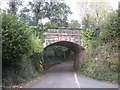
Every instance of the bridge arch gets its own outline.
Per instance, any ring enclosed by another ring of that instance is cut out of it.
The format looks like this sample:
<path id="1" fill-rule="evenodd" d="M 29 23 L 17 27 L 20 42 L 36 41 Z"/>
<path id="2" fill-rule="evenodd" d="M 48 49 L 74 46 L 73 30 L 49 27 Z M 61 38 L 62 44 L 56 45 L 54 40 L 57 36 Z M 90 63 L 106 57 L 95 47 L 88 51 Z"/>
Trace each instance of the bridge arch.
<path id="1" fill-rule="evenodd" d="M 52 43 L 45 47 L 44 46 L 44 50 L 48 48 L 48 47 L 57 46 L 62 46 L 66 47 L 70 49 L 74 52 L 74 58 L 75 56 L 74 61 L 73 69 L 76 70 L 79 68 L 79 64 L 80 62 L 83 58 L 83 53 L 84 55 L 85 48 L 81 46 L 78 44 L 68 41 L 57 41 L 59 42 Z"/>
<path id="2" fill-rule="evenodd" d="M 74 50 L 74 58 L 75 56 L 74 63 L 74 70 L 77 70 L 79 67 L 79 65 L 85 56 L 86 53 L 85 48 L 86 48 L 83 44 L 81 32 L 81 30 L 76 29 L 74 30 L 66 28 L 59 28 L 55 29 L 48 29 L 44 34 L 45 39 L 43 45 L 45 50 L 47 47 L 54 46 L 64 46 L 71 49 L 73 52 Z"/>

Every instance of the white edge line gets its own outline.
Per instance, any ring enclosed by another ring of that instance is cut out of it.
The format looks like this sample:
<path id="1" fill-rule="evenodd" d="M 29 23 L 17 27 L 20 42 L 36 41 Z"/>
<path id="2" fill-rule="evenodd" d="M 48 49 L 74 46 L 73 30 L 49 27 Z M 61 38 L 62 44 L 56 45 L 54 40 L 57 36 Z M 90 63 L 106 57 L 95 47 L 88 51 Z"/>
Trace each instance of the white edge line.
<path id="1" fill-rule="evenodd" d="M 80 88 L 80 85 L 78 81 L 77 74 L 75 73 L 74 72 L 75 82 L 78 88 Z"/>

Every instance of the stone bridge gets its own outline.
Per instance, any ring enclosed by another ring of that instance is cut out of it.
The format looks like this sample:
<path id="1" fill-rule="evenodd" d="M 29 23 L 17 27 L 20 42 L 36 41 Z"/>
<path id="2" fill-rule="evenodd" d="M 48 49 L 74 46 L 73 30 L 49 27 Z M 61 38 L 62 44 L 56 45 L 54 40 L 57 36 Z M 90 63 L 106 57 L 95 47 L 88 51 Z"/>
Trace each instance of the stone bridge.
<path id="1" fill-rule="evenodd" d="M 80 62 L 81 62 L 84 57 L 85 53 L 84 55 L 85 51 L 85 47 L 83 46 L 81 34 L 81 30 L 77 30 L 65 29 L 49 29 L 44 33 L 45 37 L 45 42 L 43 43 L 44 49 L 51 46 L 64 46 L 70 48 L 73 52 L 74 50 L 74 57 L 75 55 L 74 63 L 74 67 L 73 65 L 74 70 L 78 69 L 79 67 Z"/>

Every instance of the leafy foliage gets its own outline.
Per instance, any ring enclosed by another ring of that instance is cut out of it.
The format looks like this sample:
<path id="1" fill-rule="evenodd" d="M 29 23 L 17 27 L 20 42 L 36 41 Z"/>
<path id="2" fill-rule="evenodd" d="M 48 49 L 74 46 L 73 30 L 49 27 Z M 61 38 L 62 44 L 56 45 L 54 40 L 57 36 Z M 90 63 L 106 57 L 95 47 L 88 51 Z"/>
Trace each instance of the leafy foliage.
<path id="1" fill-rule="evenodd" d="M 53 2 L 52 0 L 49 2 L 44 1 L 38 2 L 29 2 L 30 9 L 29 7 L 24 7 L 21 11 L 21 12 L 19 16 L 29 23 L 31 25 L 37 25 L 42 24 L 42 19 L 46 18 L 53 22 L 54 23 L 58 23 L 58 24 L 63 26 L 64 24 L 64 26 L 67 25 L 67 15 L 73 13 L 69 10 L 71 9 L 64 3 L 62 3 L 58 1 Z M 30 12 L 32 12 L 32 16 L 28 16 L 31 18 L 29 18 L 26 16 L 30 14 Z"/>
<path id="2" fill-rule="evenodd" d="M 40 37 L 42 44 L 44 41 L 44 34 L 43 36 L 44 32 L 48 29 L 45 29 L 48 27 L 42 26 L 30 26 L 30 27 L 32 31 L 33 34 L 34 32 L 34 35 L 38 36 L 39 39 Z"/>
<path id="3" fill-rule="evenodd" d="M 59 53 L 60 53 L 61 51 L 60 52 L 58 51 L 59 47 L 49 47 L 44 50 L 44 68 L 47 69 L 51 66 L 55 64 L 57 64 L 61 62 L 61 55 Z M 64 53 L 62 52 L 62 53 Z M 59 54 L 59 55 L 58 55 Z"/>
<path id="4" fill-rule="evenodd" d="M 68 59 L 68 56 L 69 58 L 71 53 L 70 49 L 67 48 L 62 46 L 52 46 L 54 47 L 49 47 L 44 50 L 44 68 L 47 69 L 52 65 L 61 63 L 63 61 Z"/>
<path id="5" fill-rule="evenodd" d="M 9 14 L 3 13 L 2 22 L 2 36 L 3 42 L 2 40 L 3 51 L 2 49 L 3 53 L 3 63 L 7 61 L 10 62 L 14 63 L 16 61 L 13 61 L 17 58 L 20 58 L 21 56 L 30 52 L 31 48 L 31 42 L 29 37 L 32 35 L 31 32 L 31 31 L 26 24 L 21 21 L 19 21 L 17 17 L 13 15 Z"/>
<path id="6" fill-rule="evenodd" d="M 22 3 L 21 0 L 15 1 L 13 1 L 9 0 L 9 7 L 8 12 L 15 14 L 17 13 L 18 9 L 19 6 L 23 4 Z"/>
<path id="7" fill-rule="evenodd" d="M 12 14 L 6 13 L 2 13 L 2 46 L 2 62 L 3 68 L 2 66 L 3 74 L 3 84 L 8 85 L 12 84 L 10 83 L 17 84 L 23 82 L 37 76 L 41 68 L 36 66 L 39 66 L 39 61 L 41 61 L 41 56 L 40 56 L 42 49 L 43 51 L 42 42 L 39 36 L 38 36 L 33 32 L 34 30 L 33 28 L 29 27 L 26 23 L 22 21 L 14 15 Z M 12 71 L 11 74 L 7 71 L 11 70 Z"/>
<path id="8" fill-rule="evenodd" d="M 77 20 L 71 20 L 71 23 L 69 23 L 69 27 L 73 29 L 79 29 L 81 25 L 80 24 Z"/>
<path id="9" fill-rule="evenodd" d="M 46 22 L 44 26 L 48 28 L 58 28 L 59 27 L 58 23 L 48 22 L 47 23 Z"/>
<path id="10" fill-rule="evenodd" d="M 79 14 L 82 16 L 82 20 L 83 28 L 86 29 L 91 29 L 100 28 L 104 20 L 109 14 L 109 13 L 113 11 L 111 6 L 108 4 L 107 0 L 99 0 L 101 1 L 96 0 L 92 1 L 94 0 L 87 1 L 89 0 L 85 0 L 84 2 L 79 4 L 81 11 L 85 11 Z"/>
<path id="11" fill-rule="evenodd" d="M 71 12 L 69 7 L 64 3 L 58 2 L 54 3 L 56 2 L 50 2 L 50 4 L 48 10 L 47 15 L 46 15 L 48 19 L 49 19 L 53 22 L 55 22 L 60 23 L 58 24 L 62 23 L 63 25 L 67 25 L 67 21 L 66 23 L 67 19 L 68 14 L 69 14 L 73 13 Z M 58 21 L 59 21 L 60 22 L 58 22 Z"/>
<path id="12" fill-rule="evenodd" d="M 91 54 L 93 54 L 94 50 L 94 47 L 95 49 L 98 42 L 98 39 L 96 33 L 96 31 L 94 30 L 87 29 L 82 31 L 83 42 L 86 46 L 87 44 L 88 52 Z"/>
<path id="13" fill-rule="evenodd" d="M 120 34 L 119 32 L 120 28 L 120 19 L 118 15 L 119 15 L 119 9 L 113 12 L 109 12 L 106 17 L 102 18 L 102 21 L 98 19 L 100 19 L 100 17 L 97 17 L 99 23 L 99 32 L 98 34 L 97 30 L 88 30 L 88 28 L 91 28 L 90 25 L 95 23 L 91 22 L 91 20 L 92 20 L 90 15 L 86 15 L 88 16 L 82 20 L 86 22 L 84 22 L 84 25 L 86 28 L 87 29 L 82 31 L 82 36 L 84 44 L 87 45 L 87 49 L 88 53 L 85 59 L 81 64 L 80 68 L 80 72 L 85 75 L 91 77 L 95 79 L 108 81 L 113 82 L 119 83 L 118 77 L 119 65 L 120 64 L 118 60 L 119 56 L 119 44 L 120 42 L 118 38 L 119 38 Z M 103 14 L 105 14 L 104 12 Z M 101 22 L 103 23 L 100 23 Z"/>
<path id="14" fill-rule="evenodd" d="M 98 33 L 94 30 L 89 30 L 87 29 L 82 31 L 82 37 L 85 45 L 87 45 L 87 49 L 88 53 L 85 59 L 81 65 L 80 70 L 81 70 L 80 72 L 85 75 L 91 77 L 95 79 L 102 80 L 104 80 L 118 83 L 119 82 L 118 78 L 119 64 L 118 58 L 119 48 L 119 39 L 118 39 L 120 35 L 119 31 L 120 27 L 119 26 L 120 18 L 118 16 L 118 11 L 120 10 L 118 10 L 114 12 L 105 19 L 100 27 L 100 34 L 96 34 Z M 100 44 L 97 44 L 98 43 Z"/>
<path id="15" fill-rule="evenodd" d="M 100 38 L 104 41 L 110 41 L 116 39 L 114 38 L 119 38 L 120 34 L 119 29 L 120 31 L 120 23 L 119 25 L 120 21 L 120 17 L 118 17 L 118 11 L 116 11 L 112 13 L 108 18 L 103 26 L 102 30 L 100 34 Z"/>
<path id="16" fill-rule="evenodd" d="M 80 73 L 81 73 L 89 77 L 91 77 L 95 79 L 100 80 L 108 81 L 116 83 L 118 82 L 118 72 L 115 71 L 115 67 L 117 71 L 117 69 L 118 69 L 115 64 L 115 61 L 114 64 L 112 62 L 111 65 L 109 61 L 109 63 L 106 62 L 110 60 L 106 60 L 100 61 L 102 60 L 98 61 L 97 61 L 93 58 L 89 58 L 91 59 L 86 58 L 83 62 L 83 64 L 79 67 L 81 68 Z M 112 68 L 112 69 L 109 67 L 110 65 Z M 111 61 L 113 62 L 113 60 Z M 114 67 L 114 71 L 113 69 Z"/>
<path id="17" fill-rule="evenodd" d="M 30 24 L 32 23 L 30 12 L 30 9 L 27 7 L 23 7 L 20 12 L 19 15 L 19 17 Z"/>
<path id="18" fill-rule="evenodd" d="M 39 53 L 43 50 L 42 43 L 39 37 L 37 35 L 37 37 L 34 35 L 32 35 L 31 38 L 32 43 L 30 44 L 32 44 L 33 52 L 35 53 Z"/>

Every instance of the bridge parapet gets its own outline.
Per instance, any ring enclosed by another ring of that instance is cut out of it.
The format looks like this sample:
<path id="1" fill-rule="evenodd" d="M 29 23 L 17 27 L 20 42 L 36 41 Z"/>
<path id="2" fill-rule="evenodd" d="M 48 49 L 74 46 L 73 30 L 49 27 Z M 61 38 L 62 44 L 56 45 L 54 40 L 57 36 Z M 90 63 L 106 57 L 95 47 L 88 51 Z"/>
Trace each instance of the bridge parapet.
<path id="1" fill-rule="evenodd" d="M 82 42 L 81 43 L 82 38 L 81 35 L 80 30 L 74 30 L 60 29 L 49 29 L 44 33 L 45 37 L 44 47 L 49 46 L 51 44 L 62 41 L 66 41 L 71 42 L 77 44 L 81 46 Z"/>

